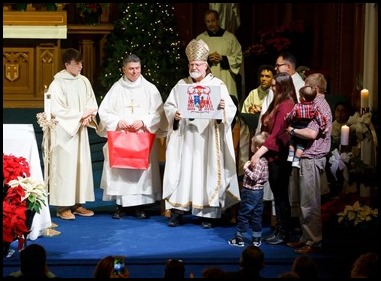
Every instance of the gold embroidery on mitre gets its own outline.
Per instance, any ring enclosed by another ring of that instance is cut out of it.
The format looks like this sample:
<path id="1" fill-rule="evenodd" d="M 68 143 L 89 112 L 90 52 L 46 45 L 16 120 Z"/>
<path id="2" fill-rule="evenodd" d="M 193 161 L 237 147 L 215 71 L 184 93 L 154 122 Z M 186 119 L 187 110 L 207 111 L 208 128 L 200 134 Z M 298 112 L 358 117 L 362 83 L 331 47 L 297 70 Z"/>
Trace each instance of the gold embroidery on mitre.
<path id="1" fill-rule="evenodd" d="M 188 59 L 188 61 L 207 61 L 209 53 L 209 48 L 207 44 L 202 40 L 197 40 L 193 39 L 187 46 L 185 51 Z"/>

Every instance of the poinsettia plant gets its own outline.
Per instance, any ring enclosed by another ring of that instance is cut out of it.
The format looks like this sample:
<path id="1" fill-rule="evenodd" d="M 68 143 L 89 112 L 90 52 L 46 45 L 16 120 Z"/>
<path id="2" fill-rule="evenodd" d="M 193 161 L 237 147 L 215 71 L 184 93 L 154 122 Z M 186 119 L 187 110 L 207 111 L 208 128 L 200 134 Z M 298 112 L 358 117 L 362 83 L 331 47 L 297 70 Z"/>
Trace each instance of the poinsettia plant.
<path id="1" fill-rule="evenodd" d="M 27 210 L 39 213 L 43 205 L 46 205 L 48 193 L 45 188 L 44 182 L 30 177 L 30 169 L 29 164 L 24 157 L 17 157 L 13 155 L 9 155 L 3 154 L 3 228 L 3 242 L 11 243 L 16 239 L 22 240 L 25 239 L 24 235 L 29 232 L 27 224 Z"/>
<path id="2" fill-rule="evenodd" d="M 27 177 L 30 176 L 30 169 L 29 164 L 25 158 L 23 157 L 17 157 L 13 155 L 9 155 L 3 154 L 3 188 L 6 187 L 5 184 L 19 176 Z M 2 191 L 6 192 L 6 189 Z"/>
<path id="3" fill-rule="evenodd" d="M 378 208 L 374 208 L 374 209 L 369 206 L 365 204 L 361 204 L 358 200 L 352 205 L 346 205 L 343 211 L 338 213 L 338 222 L 343 224 L 356 226 L 360 224 L 371 223 L 369 222 L 375 221 L 377 220 L 378 214 Z"/>
<path id="4" fill-rule="evenodd" d="M 79 12 L 82 17 L 86 14 L 96 13 L 97 14 L 101 15 L 103 10 L 102 8 L 102 4 L 104 3 L 76 3 L 76 6 L 79 11 Z"/>
<path id="5" fill-rule="evenodd" d="M 253 44 L 243 51 L 243 55 L 246 57 L 254 55 L 258 57 L 258 56 L 270 54 L 274 53 L 277 54 L 282 51 L 288 48 L 293 44 L 293 39 L 300 36 L 305 33 L 304 22 L 300 20 L 289 23 L 282 25 L 278 27 L 268 27 L 264 28 L 258 32 L 258 41 Z"/>

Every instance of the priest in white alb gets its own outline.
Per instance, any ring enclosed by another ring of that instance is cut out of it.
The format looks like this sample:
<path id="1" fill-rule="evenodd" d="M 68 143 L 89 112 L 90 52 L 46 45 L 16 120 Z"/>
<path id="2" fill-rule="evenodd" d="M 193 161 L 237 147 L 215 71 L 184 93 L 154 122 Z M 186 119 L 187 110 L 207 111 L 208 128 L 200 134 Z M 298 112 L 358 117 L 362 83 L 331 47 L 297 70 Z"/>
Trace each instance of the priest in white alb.
<path id="1" fill-rule="evenodd" d="M 158 138 L 164 136 L 164 132 L 167 124 L 163 111 L 163 102 L 160 93 L 156 86 L 144 78 L 141 72 L 141 59 L 132 53 L 123 60 L 123 76 L 113 84 L 103 99 L 98 111 L 102 126 L 107 131 L 114 131 L 149 132 L 157 135 L 149 157 L 149 165 L 147 169 L 114 168 L 110 168 L 109 157 L 108 142 L 103 147 L 104 160 L 103 169 L 100 186 L 103 190 L 103 201 L 116 201 L 117 207 L 116 211 L 113 215 L 113 219 L 119 219 L 126 215 L 131 209 L 136 218 L 143 219 L 149 217 L 144 210 L 144 205 L 151 204 L 161 200 L 161 181 L 159 168 L 158 151 Z M 160 130 L 164 127 L 164 131 Z"/>

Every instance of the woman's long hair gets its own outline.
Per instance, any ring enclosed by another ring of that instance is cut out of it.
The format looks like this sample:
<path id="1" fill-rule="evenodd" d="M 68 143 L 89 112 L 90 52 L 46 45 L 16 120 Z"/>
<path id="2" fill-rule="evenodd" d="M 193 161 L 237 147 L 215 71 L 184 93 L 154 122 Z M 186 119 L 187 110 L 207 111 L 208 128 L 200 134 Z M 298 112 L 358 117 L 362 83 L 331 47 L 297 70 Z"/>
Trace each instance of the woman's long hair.
<path id="1" fill-rule="evenodd" d="M 280 104 L 287 99 L 291 99 L 295 103 L 297 103 L 297 98 L 294 84 L 291 76 L 287 73 L 277 73 L 273 79 L 275 82 L 275 88 L 273 87 L 272 89 L 274 93 L 274 97 L 272 101 L 269 106 L 268 110 L 264 113 L 261 119 L 262 126 L 266 131 L 270 132 L 273 126 L 274 116 Z"/>

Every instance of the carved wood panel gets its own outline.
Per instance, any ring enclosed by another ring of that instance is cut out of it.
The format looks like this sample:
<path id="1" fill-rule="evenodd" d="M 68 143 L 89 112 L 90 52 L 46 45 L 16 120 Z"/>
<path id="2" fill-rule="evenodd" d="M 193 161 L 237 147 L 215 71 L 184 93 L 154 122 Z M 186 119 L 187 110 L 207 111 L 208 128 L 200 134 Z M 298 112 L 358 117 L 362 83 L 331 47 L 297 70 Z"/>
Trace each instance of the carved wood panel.
<path id="1" fill-rule="evenodd" d="M 50 45 L 52 46 L 36 46 L 36 60 L 37 58 L 36 67 L 36 98 L 43 100 L 43 96 L 44 86 L 49 86 L 53 79 L 55 74 L 59 71 L 60 67 L 60 59 L 61 57 L 59 48 L 56 46 Z"/>
<path id="2" fill-rule="evenodd" d="M 33 69 L 34 63 L 34 48 L 3 48 L 3 96 L 5 100 L 10 99 L 20 99 L 33 98 L 34 94 L 34 73 Z"/>
<path id="3" fill-rule="evenodd" d="M 49 85 L 53 79 L 53 77 L 59 68 L 59 60 L 60 54 L 58 46 L 48 45 L 50 46 L 36 46 L 35 48 L 19 47 L 15 48 L 11 47 L 7 47 L 3 48 L 3 108 L 43 108 L 43 93 L 44 85 Z"/>

